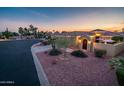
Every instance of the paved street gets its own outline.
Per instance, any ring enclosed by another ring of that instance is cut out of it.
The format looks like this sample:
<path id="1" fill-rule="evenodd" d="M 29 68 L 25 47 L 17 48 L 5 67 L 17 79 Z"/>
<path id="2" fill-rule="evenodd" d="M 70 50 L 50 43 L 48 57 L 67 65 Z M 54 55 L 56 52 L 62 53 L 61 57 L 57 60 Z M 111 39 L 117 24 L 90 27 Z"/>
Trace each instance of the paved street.
<path id="1" fill-rule="evenodd" d="M 22 86 L 23 84 L 23 86 L 30 85 L 40 85 L 36 70 L 33 60 L 32 55 L 30 49 L 30 48 L 33 44 L 38 42 L 38 40 L 21 40 L 17 41 L 4 41 L 0 42 L 0 85 L 18 85 Z"/>

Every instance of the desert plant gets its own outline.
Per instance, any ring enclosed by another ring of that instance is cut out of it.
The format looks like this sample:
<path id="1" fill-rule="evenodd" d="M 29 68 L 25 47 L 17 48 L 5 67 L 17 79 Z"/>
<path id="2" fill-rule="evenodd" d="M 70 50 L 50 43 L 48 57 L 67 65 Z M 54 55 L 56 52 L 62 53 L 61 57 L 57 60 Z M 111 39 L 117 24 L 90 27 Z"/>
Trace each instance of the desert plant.
<path id="1" fill-rule="evenodd" d="M 77 51 L 74 51 L 70 54 L 77 57 L 79 57 L 84 58 L 88 56 L 84 53 L 84 52 L 80 50 L 75 50 Z"/>
<path id="2" fill-rule="evenodd" d="M 96 57 L 102 58 L 102 57 L 106 55 L 106 50 L 96 49 L 94 51 Z"/>
<path id="3" fill-rule="evenodd" d="M 64 49 L 64 53 L 63 54 L 64 58 L 67 58 L 66 53 L 66 49 L 70 43 L 67 37 L 60 37 L 62 38 L 58 38 L 56 41 L 57 47 L 59 48 L 63 48 Z"/>
<path id="4" fill-rule="evenodd" d="M 28 30 L 33 34 L 36 39 L 37 37 L 37 32 L 38 28 L 33 26 L 32 24 L 30 25 L 29 26 Z"/>
<path id="5" fill-rule="evenodd" d="M 62 38 L 57 38 L 56 43 L 58 48 L 62 48 L 66 49 L 70 43 L 68 38 L 66 37 L 60 37 Z"/>
<path id="6" fill-rule="evenodd" d="M 113 59 L 109 60 L 109 64 L 111 68 L 116 70 L 116 73 L 119 85 L 124 85 L 124 58 L 120 57 L 116 58 L 111 58 Z"/>
<path id="7" fill-rule="evenodd" d="M 49 53 L 49 55 L 54 56 L 60 55 L 61 53 L 61 51 L 57 49 L 52 49 Z"/>
<path id="8" fill-rule="evenodd" d="M 50 43 L 52 47 L 52 50 L 56 50 L 56 37 L 54 36 L 55 37 L 50 37 L 48 40 Z"/>

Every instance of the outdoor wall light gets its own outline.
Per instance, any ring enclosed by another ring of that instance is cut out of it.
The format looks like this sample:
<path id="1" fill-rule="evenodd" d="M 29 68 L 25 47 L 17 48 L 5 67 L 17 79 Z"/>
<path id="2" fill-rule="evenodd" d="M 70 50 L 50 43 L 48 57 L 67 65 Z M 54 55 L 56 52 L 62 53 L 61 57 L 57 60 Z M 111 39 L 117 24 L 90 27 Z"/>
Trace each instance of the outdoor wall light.
<path id="1" fill-rule="evenodd" d="M 91 41 L 88 41 L 88 44 L 91 44 Z"/>
<path id="2" fill-rule="evenodd" d="M 97 33 L 96 32 L 96 36 L 101 36 L 101 34 Z"/>
<path id="3" fill-rule="evenodd" d="M 81 43 L 81 39 L 79 39 L 78 42 Z"/>

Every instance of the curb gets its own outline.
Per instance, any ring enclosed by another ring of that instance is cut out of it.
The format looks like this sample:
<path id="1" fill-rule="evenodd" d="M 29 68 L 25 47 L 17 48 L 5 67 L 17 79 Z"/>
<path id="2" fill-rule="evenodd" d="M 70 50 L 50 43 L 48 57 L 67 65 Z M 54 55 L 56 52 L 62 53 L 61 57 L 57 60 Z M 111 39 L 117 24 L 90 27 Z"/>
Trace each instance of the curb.
<path id="1" fill-rule="evenodd" d="M 31 50 L 34 61 L 34 62 L 38 76 L 40 83 L 40 85 L 45 86 L 49 86 L 50 85 L 46 75 L 41 64 L 40 63 L 40 62 L 37 56 L 36 57 L 36 53 L 41 52 L 43 52 L 52 48 L 51 47 L 50 45 L 48 46 L 42 46 L 41 48 L 41 46 L 37 48 L 33 46 L 35 46 L 39 44 L 38 42 L 36 45 L 35 43 L 32 47 L 31 45 Z"/>

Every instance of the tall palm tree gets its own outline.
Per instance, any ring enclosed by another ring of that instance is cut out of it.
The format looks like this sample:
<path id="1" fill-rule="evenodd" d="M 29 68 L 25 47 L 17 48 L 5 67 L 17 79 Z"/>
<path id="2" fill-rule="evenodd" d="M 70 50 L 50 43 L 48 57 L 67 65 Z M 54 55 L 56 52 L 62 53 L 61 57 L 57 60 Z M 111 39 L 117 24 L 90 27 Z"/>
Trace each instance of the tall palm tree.
<path id="1" fill-rule="evenodd" d="M 33 34 L 36 39 L 37 37 L 37 32 L 38 28 L 33 26 L 34 25 L 29 25 L 29 29 Z"/>
<path id="2" fill-rule="evenodd" d="M 30 34 L 29 29 L 25 27 L 24 30 L 24 34 L 25 36 L 29 36 Z"/>
<path id="3" fill-rule="evenodd" d="M 24 34 L 24 30 L 21 26 L 20 28 L 19 26 L 18 31 L 21 35 L 21 40 L 22 38 L 22 37 Z"/>
<path id="4" fill-rule="evenodd" d="M 36 39 L 38 36 L 37 29 L 39 28 L 35 27 L 34 28 L 34 34 Z"/>

